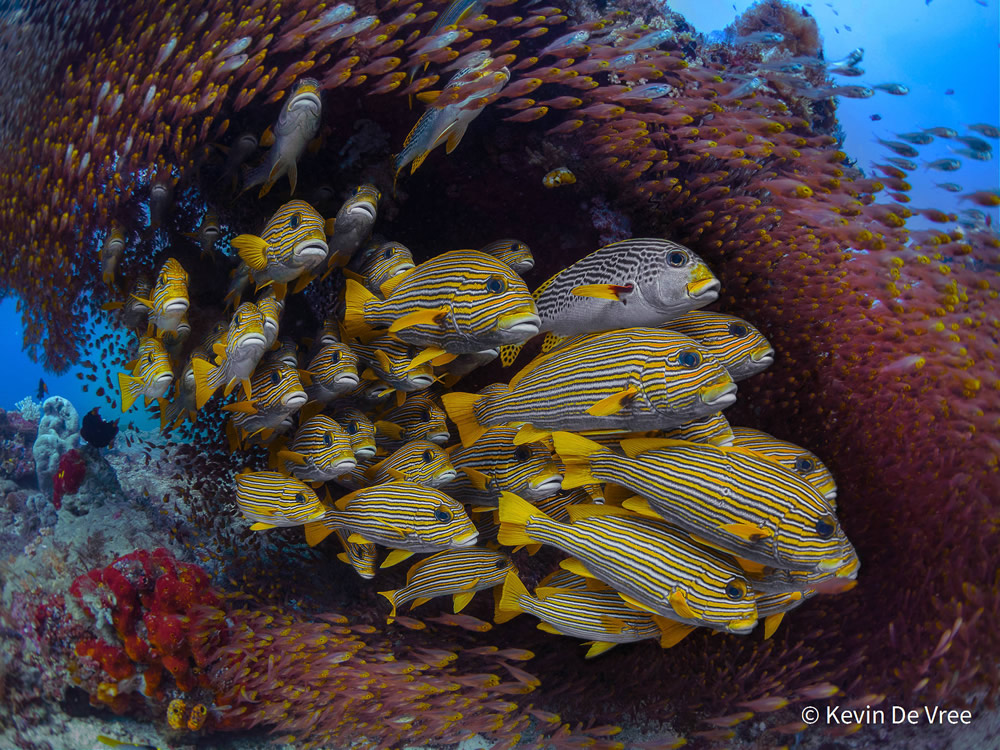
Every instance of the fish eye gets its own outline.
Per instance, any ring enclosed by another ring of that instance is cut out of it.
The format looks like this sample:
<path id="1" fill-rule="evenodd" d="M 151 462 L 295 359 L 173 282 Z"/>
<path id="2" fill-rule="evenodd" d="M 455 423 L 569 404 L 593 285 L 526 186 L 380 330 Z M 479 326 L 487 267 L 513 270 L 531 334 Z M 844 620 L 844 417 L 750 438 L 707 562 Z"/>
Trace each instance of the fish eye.
<path id="1" fill-rule="evenodd" d="M 292 229 L 294 229 L 298 227 L 300 223 L 301 217 L 297 211 L 296 213 L 292 214 L 289 220 L 289 224 Z"/>
<path id="2" fill-rule="evenodd" d="M 815 528 L 816 532 L 821 538 L 826 539 L 830 538 L 833 534 L 835 530 L 835 521 L 831 516 L 827 515 L 820 518 L 817 522 Z"/>
<path id="3" fill-rule="evenodd" d="M 326 432 L 323 437 L 323 442 L 324 446 L 328 447 L 332 446 L 333 442 L 333 437 L 331 432 Z"/>
<path id="4" fill-rule="evenodd" d="M 393 251 L 391 247 L 388 247 L 383 251 L 382 256 L 385 259 L 389 259 L 393 256 Z"/>
<path id="5" fill-rule="evenodd" d="M 148 364 L 152 364 L 153 362 L 153 357 L 152 353 L 148 353 L 146 356 L 146 360 Z"/>
<path id="6" fill-rule="evenodd" d="M 515 460 L 519 462 L 525 462 L 529 459 L 531 454 L 529 449 L 526 445 L 521 445 L 516 448 L 514 454 Z"/>
<path id="7" fill-rule="evenodd" d="M 795 462 L 795 469 L 800 472 L 804 473 L 812 471 L 814 468 L 814 463 L 812 460 L 805 457 L 798 457 Z"/>
<path id="8" fill-rule="evenodd" d="M 446 523 L 452 521 L 453 515 L 449 509 L 442 505 L 435 508 L 434 515 L 435 519 L 443 523 Z"/>
<path id="9" fill-rule="evenodd" d="M 433 456 L 432 452 L 428 449 L 422 453 L 422 458 L 425 463 L 429 463 L 433 460 Z"/>
<path id="10" fill-rule="evenodd" d="M 688 258 L 686 253 L 679 251 L 673 251 L 668 256 L 667 260 L 669 265 L 673 267 L 682 267 L 686 263 Z"/>
<path id="11" fill-rule="evenodd" d="M 490 276 L 486 283 L 486 289 L 491 293 L 498 294 L 504 292 L 506 289 L 506 280 L 499 276 Z"/>
<path id="12" fill-rule="evenodd" d="M 420 411 L 420 419 L 425 422 L 430 421 L 430 416 L 429 409 L 425 408 Z"/>
<path id="13" fill-rule="evenodd" d="M 747 593 L 747 587 L 745 582 L 739 579 L 732 579 L 725 585 L 725 592 L 728 598 L 734 601 L 738 601 L 744 598 Z"/>
<path id="14" fill-rule="evenodd" d="M 507 566 L 507 561 L 503 559 L 498 559 L 495 563 L 495 569 L 500 570 Z"/>
<path id="15" fill-rule="evenodd" d="M 340 358 L 340 352 L 338 351 L 334 351 L 331 355 L 330 360 L 331 358 L 331 363 L 335 364 L 339 362 Z"/>
<path id="16" fill-rule="evenodd" d="M 748 333 L 748 329 L 745 325 L 737 323 L 731 323 L 729 326 L 729 333 L 735 337 L 740 338 L 744 337 Z"/>
<path id="17" fill-rule="evenodd" d="M 692 369 L 700 365 L 702 361 L 701 354 L 694 350 L 685 350 L 680 353 L 678 360 L 681 365 L 686 368 Z"/>
<path id="18" fill-rule="evenodd" d="M 270 377 L 270 381 L 272 385 L 278 385 L 280 381 L 280 377 L 278 371 L 276 370 L 271 372 Z"/>
<path id="19" fill-rule="evenodd" d="M 358 426 L 356 422 L 352 421 L 346 424 L 345 429 L 348 434 L 351 435 L 357 434 L 358 430 Z"/>
<path id="20" fill-rule="evenodd" d="M 509 249 L 509 252 L 517 252 L 518 248 L 518 243 L 514 242 L 516 243 L 512 243 Z"/>
<path id="21" fill-rule="evenodd" d="M 306 498 L 303 493 L 299 492 L 294 496 L 294 502 L 301 504 L 303 504 L 306 502 Z"/>

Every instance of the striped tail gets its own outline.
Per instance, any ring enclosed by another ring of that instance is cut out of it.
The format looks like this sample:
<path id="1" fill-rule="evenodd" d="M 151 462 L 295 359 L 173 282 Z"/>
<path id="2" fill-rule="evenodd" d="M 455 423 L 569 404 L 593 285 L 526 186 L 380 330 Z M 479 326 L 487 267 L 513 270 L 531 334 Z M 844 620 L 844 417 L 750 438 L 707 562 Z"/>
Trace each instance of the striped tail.
<path id="1" fill-rule="evenodd" d="M 387 620 L 387 624 L 391 624 L 395 621 L 396 615 L 397 605 L 395 597 L 399 590 L 395 590 L 391 591 L 381 591 L 377 593 L 386 598 L 390 603 L 392 608 Z"/>
<path id="2" fill-rule="evenodd" d="M 140 394 L 142 382 L 140 378 L 129 375 L 125 373 L 119 373 L 118 376 L 121 395 L 121 407 L 123 412 L 127 412 L 131 407 Z"/>
<path id="3" fill-rule="evenodd" d="M 555 451 L 563 461 L 566 467 L 565 477 L 562 485 L 564 489 L 570 489 L 596 483 L 596 479 L 590 471 L 590 463 L 594 455 L 610 453 L 605 447 L 595 442 L 576 434 L 567 432 L 555 432 L 553 436 Z"/>
<path id="4" fill-rule="evenodd" d="M 221 366 L 215 366 L 206 360 L 196 356 L 192 361 L 193 372 L 196 386 L 196 407 L 200 410 L 206 404 L 220 384 L 221 378 Z"/>

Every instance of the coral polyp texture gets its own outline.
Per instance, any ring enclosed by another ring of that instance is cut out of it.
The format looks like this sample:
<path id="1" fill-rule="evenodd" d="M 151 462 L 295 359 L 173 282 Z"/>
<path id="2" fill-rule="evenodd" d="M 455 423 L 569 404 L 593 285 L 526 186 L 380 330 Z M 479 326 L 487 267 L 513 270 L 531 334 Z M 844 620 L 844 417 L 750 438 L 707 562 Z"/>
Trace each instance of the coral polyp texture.
<path id="1" fill-rule="evenodd" d="M 854 591 L 807 602 L 771 638 L 692 635 L 669 651 L 641 642 L 585 663 L 577 645 L 516 624 L 493 629 L 487 641 L 429 631 L 382 634 L 385 602 L 363 595 L 324 624 L 284 611 L 225 608 L 201 587 L 198 570 L 160 556 L 134 557 L 76 582 L 73 592 L 108 633 L 77 645 L 77 655 L 107 676 L 92 683 L 94 699 L 120 711 L 150 699 L 165 713 L 169 687 L 208 709 L 205 728 L 234 729 L 265 725 L 313 741 L 457 741 L 471 729 L 514 735 L 528 724 L 527 703 L 510 703 L 472 649 L 518 645 L 536 652 L 534 710 L 607 723 L 636 711 L 723 739 L 733 730 L 698 724 L 698 716 L 737 716 L 827 698 L 864 707 L 888 700 L 965 704 L 975 693 L 994 699 L 1000 679 L 996 564 L 1000 486 L 998 237 L 984 228 L 956 229 L 945 212 L 880 198 L 883 189 L 907 190 L 900 175 L 864 176 L 838 148 L 834 99 L 803 95 L 824 84 L 816 70 L 780 75 L 774 60 L 818 51 L 818 34 L 811 20 L 773 0 L 739 22 L 740 35 L 766 28 L 785 35 L 765 59 L 760 45 L 712 45 L 669 11 L 649 27 L 639 11 L 601 12 L 582 2 L 568 10 L 495 2 L 459 21 L 453 38 L 429 30 L 445 2 L 361 2 L 351 20 L 335 20 L 335 6 L 303 0 L 166 4 L 40 0 L 6 14 L 0 26 L 4 159 L 0 165 L 0 282 L 22 298 L 26 347 L 56 371 L 75 363 L 87 336 L 83 320 L 157 268 L 167 244 L 181 254 L 192 279 L 191 298 L 222 300 L 229 274 L 180 234 L 196 229 L 198 208 L 207 197 L 231 231 L 259 231 L 282 198 L 227 192 L 235 171 L 212 144 L 238 149 L 237 133 L 262 131 L 306 73 L 322 90 L 324 114 L 317 148 L 300 157 L 296 190 L 318 204 L 365 179 L 381 187 L 395 232 L 434 252 L 518 235 L 534 249 L 539 279 L 624 233 L 669 238 L 698 252 L 721 280 L 720 308 L 754 322 L 778 353 L 774 367 L 746 382 L 728 417 L 808 447 L 827 462 L 838 482 L 838 516 L 865 564 Z M 422 112 L 441 110 L 474 94 L 442 87 L 462 59 L 484 49 L 511 75 L 504 88 L 486 96 L 464 139 L 394 173 L 392 156 Z M 128 243 L 110 285 L 102 281 L 100 245 L 117 223 Z M 318 321 L 336 306 L 331 280 L 301 295 Z M 219 411 L 200 414 L 194 434 L 206 446 L 220 446 Z M 199 472 L 213 460 L 207 447 L 184 464 L 197 488 L 215 491 Z M 173 191 L 179 208 L 165 221 L 150 194 L 157 185 Z M 560 166 L 573 170 L 577 182 L 548 191 L 541 177 Z M 917 213 L 941 229 L 908 229 Z M 288 199 L 282 175 L 270 191 Z"/>

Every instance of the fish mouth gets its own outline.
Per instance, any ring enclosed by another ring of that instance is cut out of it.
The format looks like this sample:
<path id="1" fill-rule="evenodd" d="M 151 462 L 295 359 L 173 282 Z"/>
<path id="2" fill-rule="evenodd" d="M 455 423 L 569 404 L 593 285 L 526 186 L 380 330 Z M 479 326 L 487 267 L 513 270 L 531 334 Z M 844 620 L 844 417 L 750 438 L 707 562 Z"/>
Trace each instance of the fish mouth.
<path id="1" fill-rule="evenodd" d="M 762 347 L 751 352 L 750 357 L 753 362 L 770 366 L 774 361 L 774 350 L 770 347 Z"/>
<path id="2" fill-rule="evenodd" d="M 736 383 L 730 382 L 705 387 L 700 391 L 699 395 L 703 403 L 707 405 L 721 410 L 735 403 L 736 399 L 736 392 L 737 388 Z"/>
<path id="3" fill-rule="evenodd" d="M 267 347 L 266 338 L 261 333 L 253 332 L 244 335 L 237 340 L 236 345 L 237 347 L 242 349 L 247 348 L 259 348 L 262 350 Z"/>
<path id="4" fill-rule="evenodd" d="M 832 503 L 835 503 L 837 496 L 837 491 L 836 486 L 825 490 L 821 490 L 821 493 L 826 500 Z"/>
<path id="5" fill-rule="evenodd" d="M 429 441 L 439 445 L 445 445 L 448 441 L 450 437 L 450 433 L 446 431 L 440 432 L 429 433 L 426 438 Z"/>
<path id="6" fill-rule="evenodd" d="M 457 472 L 454 470 L 447 470 L 440 473 L 437 477 L 438 480 L 443 483 L 447 483 L 453 481 L 457 476 Z"/>
<path id="7" fill-rule="evenodd" d="M 297 408 L 305 404 L 307 400 L 307 396 L 304 391 L 298 390 L 300 391 L 293 391 L 287 394 L 282 398 L 281 402 L 284 407 Z"/>
<path id="8" fill-rule="evenodd" d="M 451 547 L 466 547 L 474 545 L 478 539 L 478 531 L 474 530 L 453 538 Z"/>
<path id="9" fill-rule="evenodd" d="M 352 457 L 351 459 L 344 459 L 339 461 L 331 466 L 328 471 L 331 472 L 337 472 L 337 476 L 351 472 L 356 468 L 357 464 L 356 460 Z"/>
<path id="10" fill-rule="evenodd" d="M 171 383 L 173 379 L 173 375 L 171 372 L 167 371 L 155 377 L 152 381 L 152 385 L 159 386 L 167 386 Z"/>
<path id="11" fill-rule="evenodd" d="M 758 622 L 758 618 L 748 618 L 746 619 L 742 619 L 732 620 L 726 623 L 726 627 L 729 632 L 741 634 L 748 633 L 754 629 Z"/>
<path id="12" fill-rule="evenodd" d="M 351 384 L 356 387 L 360 381 L 356 372 L 343 372 L 338 374 L 332 379 L 335 384 Z"/>
<path id="13" fill-rule="evenodd" d="M 168 300 L 164 303 L 162 308 L 164 313 L 167 314 L 184 313 L 189 307 L 189 300 L 184 297 L 176 297 Z"/>
<path id="14" fill-rule="evenodd" d="M 562 486 L 562 477 L 558 475 L 547 475 L 529 481 L 528 486 L 532 493 L 547 497 L 559 491 Z"/>
<path id="15" fill-rule="evenodd" d="M 534 261 L 523 261 L 516 264 L 514 267 L 515 272 L 519 274 L 519 275 L 531 270 L 534 266 Z"/>
<path id="16" fill-rule="evenodd" d="M 498 328 L 504 331 L 528 337 L 532 337 L 540 331 L 541 320 L 535 313 L 521 312 L 501 315 L 498 320 Z"/>
<path id="17" fill-rule="evenodd" d="M 293 249 L 293 254 L 297 259 L 302 260 L 314 259 L 321 260 L 325 258 L 329 252 L 329 248 L 326 242 L 316 239 L 311 239 L 298 244 Z"/>
<path id="18" fill-rule="evenodd" d="M 374 222 L 377 216 L 377 209 L 374 203 L 369 199 L 364 199 L 351 206 L 349 212 L 352 216 L 359 213 L 364 214 L 369 221 Z"/>
<path id="19" fill-rule="evenodd" d="M 411 269 L 416 268 L 414 264 L 409 262 L 405 262 L 395 267 L 395 268 L 390 275 L 390 279 L 391 278 Z"/>
<path id="20" fill-rule="evenodd" d="M 817 570 L 823 572 L 836 572 L 837 577 L 848 577 L 852 572 L 856 571 L 856 567 L 851 565 L 850 561 L 845 558 L 824 558 L 817 564 Z"/>
<path id="21" fill-rule="evenodd" d="M 855 557 L 836 571 L 836 577 L 841 578 L 847 578 L 852 579 L 856 578 L 860 565 L 860 561 Z"/>
<path id="22" fill-rule="evenodd" d="M 420 388 L 427 388 L 434 383 L 434 377 L 424 374 L 422 374 L 408 379 L 409 383 Z"/>
<path id="23" fill-rule="evenodd" d="M 299 89 L 295 91 L 291 99 L 288 104 L 289 111 L 300 109 L 315 109 L 318 113 L 321 109 L 321 100 L 318 86 L 308 82 L 301 85 Z"/>
<path id="24" fill-rule="evenodd" d="M 357 459 L 368 459 L 374 457 L 376 453 L 376 449 L 375 446 L 363 446 L 353 450 Z"/>
<path id="25" fill-rule="evenodd" d="M 685 287 L 689 297 L 700 301 L 706 298 L 706 302 L 716 299 L 721 288 L 721 284 L 718 279 L 711 277 L 691 282 Z"/>

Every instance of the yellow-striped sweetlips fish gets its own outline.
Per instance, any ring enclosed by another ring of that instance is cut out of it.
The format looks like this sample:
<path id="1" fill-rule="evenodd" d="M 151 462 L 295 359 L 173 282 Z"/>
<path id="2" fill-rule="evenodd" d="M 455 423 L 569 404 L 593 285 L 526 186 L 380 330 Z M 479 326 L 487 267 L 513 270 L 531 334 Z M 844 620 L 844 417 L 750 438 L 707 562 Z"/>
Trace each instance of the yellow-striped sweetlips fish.
<path id="1" fill-rule="evenodd" d="M 663 327 L 682 333 L 697 341 L 709 351 L 726 367 L 734 381 L 739 382 L 768 368 L 774 362 L 774 349 L 758 329 L 738 317 L 713 311 L 694 310 L 672 319 Z"/>
<path id="2" fill-rule="evenodd" d="M 147 330 L 149 308 L 148 299 L 151 295 L 152 283 L 146 276 L 140 275 L 135 281 L 127 298 L 124 303 L 112 303 L 107 307 L 112 308 L 122 307 L 124 322 L 127 328 L 137 331 Z"/>
<path id="3" fill-rule="evenodd" d="M 100 256 L 102 271 L 102 279 L 105 284 L 113 287 L 117 269 L 125 250 L 125 239 L 124 230 L 118 225 L 114 225 L 109 232 L 102 245 L 100 252 Z"/>
<path id="4" fill-rule="evenodd" d="M 515 445 L 514 438 L 518 431 L 517 427 L 492 427 L 471 447 L 455 446 L 449 450 L 452 462 L 459 471 L 459 475 L 448 492 L 464 502 L 476 505 L 496 506 L 502 491 L 510 492 L 534 503 L 556 494 L 561 488 L 562 475 L 548 450 L 540 441 Z"/>
<path id="5" fill-rule="evenodd" d="M 133 293 L 132 297 L 148 309 L 147 326 L 147 336 L 151 336 L 155 327 L 157 337 L 162 336 L 164 331 L 176 331 L 190 304 L 188 293 L 188 274 L 175 258 L 169 257 L 161 268 L 149 299 L 142 298 Z"/>
<path id="6" fill-rule="evenodd" d="M 816 591 L 794 591 L 780 594 L 766 594 L 758 593 L 756 599 L 758 614 L 764 625 L 764 638 L 767 639 L 771 637 L 787 612 L 796 608 L 815 595 Z"/>
<path id="7" fill-rule="evenodd" d="M 722 446 L 734 445 L 734 434 L 729 422 L 722 413 L 718 413 L 689 422 L 672 429 L 659 431 L 657 437 Z"/>
<path id="8" fill-rule="evenodd" d="M 308 364 L 307 370 L 311 380 L 305 388 L 309 400 L 325 404 L 352 391 L 360 382 L 358 371 L 359 359 L 351 347 L 343 343 L 335 341 L 327 344 L 321 348 Z"/>
<path id="9" fill-rule="evenodd" d="M 631 328 L 578 337 L 531 362 L 511 380 L 507 392 L 485 397 L 457 392 L 447 393 L 441 398 L 452 421 L 458 426 L 464 446 L 472 445 L 487 427 L 515 422 L 526 423 L 541 431 L 622 429 L 630 431 L 671 428 L 717 412 L 735 402 L 736 386 L 723 366 L 688 336 L 656 328 Z"/>
<path id="10" fill-rule="evenodd" d="M 437 444 L 424 440 L 413 440 L 396 450 L 388 457 L 370 468 L 368 474 L 373 484 L 379 484 L 395 480 L 407 480 L 424 486 L 438 488 L 450 483 L 456 478 L 456 469 L 446 452 Z"/>
<path id="11" fill-rule="evenodd" d="M 220 386 L 224 386 L 224 395 L 228 396 L 237 385 L 242 384 L 244 398 L 253 399 L 251 376 L 266 351 L 263 316 L 254 302 L 244 302 L 235 310 L 224 338 L 213 345 L 215 364 L 201 358 L 194 358 L 193 365 L 196 388 L 196 408 L 201 409 Z"/>
<path id="12" fill-rule="evenodd" d="M 221 407 L 225 411 L 233 412 L 227 426 L 231 443 L 239 444 L 240 440 L 260 433 L 266 441 L 274 432 L 283 433 L 291 426 L 292 416 L 307 400 L 297 370 L 282 363 L 260 363 L 251 379 L 252 401 L 243 400 Z"/>
<path id="13" fill-rule="evenodd" d="M 743 560 L 738 561 L 752 581 L 756 591 L 760 593 L 775 594 L 810 590 L 824 594 L 832 594 L 841 593 L 854 587 L 860 567 L 860 561 L 855 557 L 840 568 L 832 571 L 814 570 L 790 570 L 764 566 L 758 566 Z"/>
<path id="14" fill-rule="evenodd" d="M 298 347 L 296 342 L 292 339 L 288 337 L 281 337 L 271 349 L 265 352 L 262 362 L 264 365 L 271 366 L 281 365 L 294 368 L 298 368 Z"/>
<path id="15" fill-rule="evenodd" d="M 789 569 L 836 571 L 857 556 L 827 502 L 807 483 L 777 463 L 745 449 L 652 438 L 640 438 L 621 441 L 625 457 L 573 433 L 557 432 L 554 437 L 556 451 L 567 465 L 565 486 L 573 487 L 599 480 L 622 486 L 640 495 L 642 499 L 624 502 L 624 507 L 646 514 L 644 503 L 657 515 L 707 542 L 753 562 Z"/>
<path id="16" fill-rule="evenodd" d="M 374 458 L 376 454 L 375 425 L 366 414 L 356 407 L 344 405 L 336 405 L 331 409 L 330 414 L 344 429 L 347 434 L 356 458 L 359 462 Z"/>
<path id="17" fill-rule="evenodd" d="M 387 623 L 393 622 L 398 608 L 410 601 L 414 601 L 412 609 L 438 596 L 453 596 L 453 612 L 458 613 L 471 601 L 477 591 L 490 588 L 503 583 L 506 575 L 513 572 L 514 566 L 508 555 L 503 552 L 477 547 L 467 547 L 442 551 L 418 561 L 408 569 L 405 587 L 396 590 L 378 592 L 393 605 Z"/>
<path id="18" fill-rule="evenodd" d="M 539 581 L 538 588 L 549 588 L 579 591 L 607 589 L 606 585 L 595 579 L 578 575 L 569 570 L 560 567 Z"/>
<path id="19" fill-rule="evenodd" d="M 245 191 L 257 185 L 262 185 L 258 197 L 265 196 L 280 177 L 287 174 L 292 194 L 294 194 L 297 181 L 297 162 L 308 144 L 317 134 L 321 121 L 322 107 L 319 82 L 311 78 L 303 78 L 298 80 L 283 106 L 273 130 L 269 128 L 260 140 L 261 146 L 271 146 L 262 164 L 246 173 L 243 187 Z"/>
<path id="20" fill-rule="evenodd" d="M 173 396 L 170 401 L 160 400 L 160 427 L 162 433 L 179 425 L 186 418 L 193 422 L 197 419 L 196 387 L 193 366 L 193 357 L 189 359 L 181 375 L 177 380 Z"/>
<path id="21" fill-rule="evenodd" d="M 473 546 L 479 535 L 460 503 L 438 490 L 407 481 L 394 481 L 357 490 L 339 498 L 321 520 L 306 525 L 306 541 L 313 547 L 335 529 L 340 528 L 349 531 L 348 541 L 373 543 L 392 548 L 418 552 L 434 552 L 450 548 Z"/>
<path id="22" fill-rule="evenodd" d="M 510 266 L 515 273 L 521 275 L 531 270 L 535 263 L 534 258 L 528 245 L 516 239 L 506 238 L 489 243 L 481 248 L 479 251 L 493 256 Z"/>
<path id="23" fill-rule="evenodd" d="M 541 323 L 539 330 L 548 334 L 542 348 L 543 352 L 549 351 L 565 337 L 618 329 L 660 325 L 684 313 L 707 305 L 717 298 L 721 285 L 703 260 L 691 250 L 671 241 L 654 238 L 636 238 L 610 244 L 597 250 L 558 272 L 535 290 L 534 297 Z M 500 349 L 504 366 L 510 366 L 521 347 L 510 346 Z"/>
<path id="24" fill-rule="evenodd" d="M 539 327 L 534 303 L 523 280 L 505 264 L 491 256 L 470 249 L 443 253 L 392 279 L 389 284 L 393 286 L 385 300 L 380 300 L 352 278 L 346 281 L 346 308 L 344 322 L 347 335 L 352 338 L 366 336 L 369 328 L 386 329 L 403 341 L 426 347 L 437 347 L 454 354 L 477 352 L 506 343 L 521 342 L 534 335 Z"/>
<path id="25" fill-rule="evenodd" d="M 164 331 L 161 339 L 170 357 L 172 362 L 180 359 L 183 350 L 187 340 L 191 333 L 191 327 L 186 311 L 181 317 L 174 331 Z"/>
<path id="26" fill-rule="evenodd" d="M 348 264 L 361 245 L 369 236 L 377 218 L 378 204 L 381 198 L 381 193 L 375 186 L 367 183 L 359 186 L 353 195 L 344 202 L 334 219 L 327 223 L 327 243 L 330 251 L 326 261 L 326 268 L 341 268 Z"/>
<path id="27" fill-rule="evenodd" d="M 423 439 L 445 446 L 450 438 L 445 412 L 429 393 L 417 393 L 407 398 L 404 404 L 395 406 L 385 411 L 380 420 L 376 423 L 378 444 L 388 450 L 395 450 L 409 440 Z"/>
<path id="28" fill-rule="evenodd" d="M 357 464 L 348 436 L 341 426 L 332 418 L 323 414 L 318 414 L 300 424 L 289 444 L 276 453 L 276 459 L 282 463 L 285 471 L 303 481 L 314 483 L 327 481 L 353 470 Z"/>
<path id="29" fill-rule="evenodd" d="M 630 607 L 614 590 L 597 591 L 561 589 L 549 587 L 537 587 L 533 596 L 513 572 L 506 576 L 501 597 L 496 608 L 496 622 L 504 622 L 524 612 L 530 613 L 540 620 L 538 629 L 555 634 L 562 634 L 591 641 L 586 658 L 593 658 L 618 644 L 661 638 L 660 628 L 653 614 Z M 694 628 L 669 621 L 668 627 L 683 629 L 685 634 Z"/>
<path id="30" fill-rule="evenodd" d="M 357 574 L 363 579 L 370 580 L 374 578 L 376 573 L 375 564 L 377 560 L 377 550 L 374 544 L 367 542 L 361 543 L 351 542 L 346 538 L 350 535 L 339 529 L 335 529 L 335 533 L 343 545 L 344 551 L 336 555 L 341 561 L 352 566 Z"/>
<path id="31" fill-rule="evenodd" d="M 732 427 L 735 444 L 761 454 L 781 464 L 798 475 L 814 487 L 830 503 L 832 508 L 836 508 L 837 487 L 834 477 L 828 468 L 814 453 L 792 443 L 776 438 L 765 432 L 745 427 Z"/>
<path id="32" fill-rule="evenodd" d="M 236 476 L 236 499 L 238 508 L 247 519 L 254 522 L 250 529 L 256 530 L 303 525 L 322 517 L 326 510 L 314 491 L 300 480 L 272 471 L 252 472 L 245 470 Z"/>
<path id="33" fill-rule="evenodd" d="M 426 361 L 413 365 L 414 359 L 420 352 L 418 347 L 388 336 L 374 340 L 369 344 L 356 344 L 351 347 L 368 368 L 361 376 L 369 380 L 380 379 L 394 389 L 408 393 L 428 389 L 435 381 L 432 363 Z"/>
<path id="34" fill-rule="evenodd" d="M 362 278 L 364 286 L 373 293 L 381 294 L 382 286 L 395 276 L 408 272 L 416 266 L 411 250 L 399 242 L 371 243 L 365 250 L 356 254 L 349 266 L 353 270 Z"/>
<path id="35" fill-rule="evenodd" d="M 260 297 L 256 303 L 263 320 L 263 325 L 266 349 L 270 349 L 277 339 L 281 317 L 284 311 L 285 303 L 283 299 L 278 299 L 274 291 L 269 288 Z"/>
<path id="36" fill-rule="evenodd" d="M 600 485 L 595 484 L 561 491 L 552 496 L 532 502 L 535 506 L 557 521 L 571 522 L 568 510 L 570 506 L 578 504 L 603 504 L 605 500 Z"/>
<path id="37" fill-rule="evenodd" d="M 568 508 L 574 523 L 566 524 L 553 520 L 526 501 L 506 492 L 499 503 L 501 526 L 497 541 L 504 545 L 513 546 L 540 543 L 555 547 L 577 559 L 579 575 L 596 578 L 615 589 L 627 604 L 686 624 L 739 633 L 750 632 L 757 622 L 753 587 L 731 557 L 694 543 L 687 534 L 662 521 L 641 517 L 619 508 L 595 505 L 576 505 Z M 563 567 L 575 564 L 564 560 Z"/>
<path id="38" fill-rule="evenodd" d="M 140 340 L 136 358 L 125 365 L 131 369 L 131 374 L 118 373 L 121 398 L 121 407 L 123 412 L 128 411 L 139 396 L 144 396 L 146 400 L 163 398 L 173 381 L 173 373 L 169 358 L 163 344 L 159 339 L 147 336 Z"/>
<path id="39" fill-rule="evenodd" d="M 294 200 L 281 206 L 268 221 L 261 235 L 242 234 L 233 238 L 231 243 L 250 270 L 251 277 L 258 289 L 270 284 L 274 284 L 276 296 L 284 298 L 288 282 L 298 279 L 313 270 L 325 260 L 328 250 L 323 218 L 306 201 Z"/>
<path id="40" fill-rule="evenodd" d="M 332 482 L 350 491 L 362 489 L 372 484 L 369 474 L 370 469 L 378 462 L 378 457 L 374 456 L 361 458 L 356 455 L 357 463 L 354 469 L 332 479 Z"/>
<path id="41" fill-rule="evenodd" d="M 345 395 L 345 398 L 370 410 L 381 408 L 389 402 L 396 390 L 379 379 L 371 380 L 362 379 L 354 389 Z"/>

